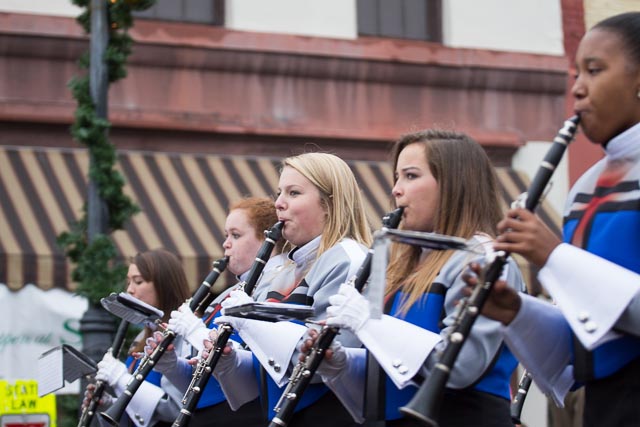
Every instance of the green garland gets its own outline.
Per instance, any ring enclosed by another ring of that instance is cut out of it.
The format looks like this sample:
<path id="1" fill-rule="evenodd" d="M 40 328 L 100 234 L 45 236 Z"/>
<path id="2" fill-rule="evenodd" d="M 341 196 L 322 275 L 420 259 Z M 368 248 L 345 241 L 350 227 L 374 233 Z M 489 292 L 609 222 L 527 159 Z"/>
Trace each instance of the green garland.
<path id="1" fill-rule="evenodd" d="M 127 220 L 140 210 L 131 199 L 123 193 L 124 178 L 114 167 L 116 160 L 115 148 L 108 140 L 109 121 L 96 116 L 95 107 L 90 94 L 90 87 L 88 74 L 81 77 L 74 77 L 69 84 L 72 93 L 78 104 L 75 114 L 75 120 L 71 128 L 71 133 L 74 139 L 88 148 L 92 160 L 89 175 L 90 179 L 97 187 L 100 196 L 106 205 L 108 216 L 108 229 L 105 234 L 99 234 L 89 243 L 87 231 L 87 204 L 83 208 L 83 216 L 71 226 L 71 230 L 60 234 L 58 242 L 69 258 L 76 266 L 71 275 L 72 279 L 78 283 L 77 294 L 87 297 L 92 304 L 97 304 L 101 298 L 111 293 L 122 289 L 122 281 L 126 274 L 126 266 L 116 262 L 117 252 L 114 244 L 108 234 L 116 230 L 123 229 Z M 105 55 L 105 61 L 108 68 L 108 82 L 112 83 L 126 76 L 126 61 L 131 52 L 132 40 L 127 31 L 133 25 L 132 10 L 144 10 L 152 6 L 156 0 L 104 0 L 107 4 L 108 21 L 111 29 Z M 70 0 L 76 5 L 85 10 L 77 19 L 88 35 L 91 31 L 90 0 Z M 89 69 L 89 54 L 85 53 L 80 60 L 80 68 Z"/>

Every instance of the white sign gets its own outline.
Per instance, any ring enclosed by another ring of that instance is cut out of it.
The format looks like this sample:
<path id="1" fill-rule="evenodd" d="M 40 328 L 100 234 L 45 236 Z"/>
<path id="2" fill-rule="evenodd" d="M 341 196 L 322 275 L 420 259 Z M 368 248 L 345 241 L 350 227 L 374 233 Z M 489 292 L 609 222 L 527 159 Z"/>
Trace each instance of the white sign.
<path id="1" fill-rule="evenodd" d="M 30 378 L 34 377 L 39 356 L 51 348 L 65 343 L 81 349 L 81 336 L 79 330 L 79 321 L 89 305 L 86 299 L 60 289 L 44 291 L 33 285 L 27 285 L 17 292 L 11 291 L 4 284 L 0 284 L 0 379 L 11 380 Z M 72 393 L 78 391 L 77 381 L 73 388 L 65 391 Z"/>

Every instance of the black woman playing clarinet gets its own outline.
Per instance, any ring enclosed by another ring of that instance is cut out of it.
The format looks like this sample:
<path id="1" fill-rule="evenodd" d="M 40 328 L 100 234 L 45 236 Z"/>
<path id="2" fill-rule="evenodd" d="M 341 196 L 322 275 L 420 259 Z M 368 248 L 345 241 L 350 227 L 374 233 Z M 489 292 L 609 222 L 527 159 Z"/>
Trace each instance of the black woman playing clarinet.
<path id="1" fill-rule="evenodd" d="M 537 276 L 556 303 L 555 307 L 524 295 L 514 293 L 500 281 L 494 288 L 482 314 L 503 322 L 505 340 L 541 389 L 561 405 L 568 390 L 585 385 L 584 426 L 636 426 L 640 417 L 640 324 L 640 203 L 640 12 L 631 12 L 610 17 L 596 24 L 581 40 L 576 55 L 576 77 L 572 89 L 575 111 L 581 118 L 581 128 L 590 141 L 602 146 L 606 156 L 583 174 L 570 191 L 564 213 L 563 242 L 547 229 L 536 216 L 522 209 L 511 210 L 499 224 L 500 236 L 494 248 L 520 254 L 542 268 Z M 477 281 L 474 276 L 467 279 L 473 286 Z"/>
<path id="2" fill-rule="evenodd" d="M 381 376 L 382 385 L 379 400 L 384 406 L 379 417 L 388 426 L 412 426 L 419 425 L 414 419 L 402 418 L 399 407 L 407 404 L 417 391 L 415 379 L 429 375 L 455 323 L 457 315 L 456 302 L 466 286 L 461 277 L 469 262 L 483 259 L 491 250 L 497 222 L 501 216 L 494 169 L 483 148 L 465 134 L 441 130 L 428 130 L 403 136 L 393 148 L 394 184 L 392 192 L 397 206 L 404 207 L 401 229 L 444 234 L 464 238 L 478 253 L 449 250 L 438 251 L 397 243 L 392 244 L 386 276 L 386 314 L 379 319 L 370 318 L 369 300 L 347 285 L 341 286 L 339 294 L 330 298 L 327 324 L 354 332 L 376 359 L 386 374 Z M 509 379 L 518 362 L 502 344 L 499 323 L 485 318 L 475 324 L 450 377 L 444 397 L 440 420 L 442 426 L 512 426 L 509 411 Z M 365 349 L 348 349 L 336 344 L 318 370 L 326 384 L 332 388 L 358 421 L 373 421 L 362 409 L 366 360 Z M 517 290 L 525 289 L 521 275 L 514 261 L 510 260 L 504 274 Z"/>

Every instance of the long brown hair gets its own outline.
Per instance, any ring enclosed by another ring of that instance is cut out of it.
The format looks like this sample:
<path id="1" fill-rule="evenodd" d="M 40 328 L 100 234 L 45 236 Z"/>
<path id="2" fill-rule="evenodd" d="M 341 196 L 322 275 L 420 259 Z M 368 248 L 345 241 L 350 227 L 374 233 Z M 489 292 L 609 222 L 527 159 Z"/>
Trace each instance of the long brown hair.
<path id="1" fill-rule="evenodd" d="M 138 267 L 140 274 L 144 280 L 152 283 L 158 296 L 158 309 L 164 311 L 163 322 L 168 322 L 171 311 L 175 310 L 185 301 L 189 298 L 190 294 L 189 288 L 185 272 L 181 263 L 176 255 L 164 249 L 156 249 L 139 253 L 132 258 L 130 262 Z M 132 351 L 137 352 L 141 352 L 144 347 L 146 338 L 151 335 L 151 330 L 146 326 L 143 340 L 133 344 Z"/>
<path id="2" fill-rule="evenodd" d="M 480 231 L 495 237 L 497 224 L 502 216 L 498 196 L 496 175 L 492 165 L 484 149 L 467 135 L 457 132 L 431 129 L 405 135 L 396 142 L 392 150 L 392 161 L 395 172 L 399 156 L 403 149 L 412 144 L 420 144 L 424 146 L 429 170 L 437 182 L 439 191 L 438 207 L 434 220 L 434 232 L 468 239 Z M 442 268 L 452 255 L 454 251 L 432 251 L 420 262 L 421 249 L 413 246 L 393 244 L 387 272 L 387 283 L 386 294 L 391 295 L 401 289 L 408 295 L 403 302 L 401 312 L 405 312 L 427 291 Z"/>

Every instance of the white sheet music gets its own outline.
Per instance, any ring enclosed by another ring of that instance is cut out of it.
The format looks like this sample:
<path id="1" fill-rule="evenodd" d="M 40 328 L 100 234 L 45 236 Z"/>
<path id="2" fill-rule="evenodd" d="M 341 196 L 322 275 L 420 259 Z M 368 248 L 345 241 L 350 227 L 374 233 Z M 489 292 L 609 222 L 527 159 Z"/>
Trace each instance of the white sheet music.
<path id="1" fill-rule="evenodd" d="M 153 324 L 156 320 L 162 318 L 164 315 L 163 311 L 141 301 L 123 292 L 116 294 L 114 293 L 101 299 L 101 303 L 104 308 L 112 314 L 133 324 L 145 324 L 149 323 Z"/>
<path id="2" fill-rule="evenodd" d="M 38 392 L 40 397 L 44 396 L 61 388 L 64 386 L 63 363 L 63 353 L 64 351 L 62 347 L 56 347 L 42 354 L 38 360 L 37 365 L 37 370 Z"/>
<path id="3" fill-rule="evenodd" d="M 125 292 L 120 292 L 118 295 L 119 298 L 126 300 L 133 304 L 134 306 L 138 306 L 154 314 L 159 318 L 161 318 L 165 315 L 163 311 L 151 305 L 144 302 L 144 301 L 140 300 Z"/>

